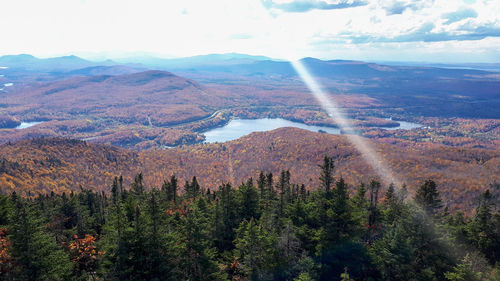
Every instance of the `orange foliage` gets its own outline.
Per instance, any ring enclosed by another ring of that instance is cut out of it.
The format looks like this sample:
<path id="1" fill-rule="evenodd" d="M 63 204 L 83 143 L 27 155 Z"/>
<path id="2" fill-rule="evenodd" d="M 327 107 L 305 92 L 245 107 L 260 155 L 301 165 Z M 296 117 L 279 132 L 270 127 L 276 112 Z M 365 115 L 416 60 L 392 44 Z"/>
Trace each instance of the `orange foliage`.
<path id="1" fill-rule="evenodd" d="M 113 177 L 123 175 L 125 184 L 130 183 L 136 173 L 143 172 L 146 186 L 159 188 L 165 179 L 175 174 L 181 183 L 195 175 L 203 188 L 215 189 L 226 181 L 237 185 L 251 177 L 256 178 L 261 170 L 278 175 L 281 170 L 291 170 L 292 182 L 305 184 L 307 188 L 313 189 L 320 185 L 318 179 L 320 171 L 318 166 L 324 155 L 334 156 L 337 178 L 341 176 L 352 186 L 368 181 L 377 176 L 363 159 L 357 150 L 342 136 L 316 133 L 294 128 L 282 128 L 269 132 L 258 132 L 224 144 L 202 144 L 162 150 L 149 150 L 135 153 L 110 146 L 91 144 L 79 141 L 54 139 L 24 141 L 0 146 L 0 187 L 8 190 L 15 190 L 22 195 L 79 190 L 79 186 L 108 191 Z M 411 192 L 425 179 L 432 178 L 437 182 L 444 199 L 452 206 L 460 206 L 467 210 L 472 203 L 470 199 L 486 189 L 491 183 L 500 181 L 500 151 L 477 148 L 456 148 L 428 142 L 419 143 L 407 142 L 392 138 L 391 142 L 375 142 L 378 151 L 392 169 L 408 186 Z"/>
<path id="2" fill-rule="evenodd" d="M 371 129 L 364 132 L 364 136 L 377 139 L 384 142 L 388 142 L 396 140 L 406 144 L 406 146 L 418 145 L 422 143 L 432 143 L 458 147 L 498 149 L 500 146 L 500 120 L 496 119 L 475 119 L 453 118 L 437 118 L 422 117 L 411 120 L 417 123 L 425 125 L 424 127 L 410 130 L 393 130 L 391 131 L 379 129 Z"/>
<path id="3" fill-rule="evenodd" d="M 84 238 L 78 238 L 78 236 L 74 235 L 75 241 L 69 243 L 68 247 L 70 254 L 71 261 L 77 264 L 77 268 L 83 271 L 90 272 L 94 270 L 97 266 L 97 259 L 105 253 L 99 251 L 95 245 L 96 239 L 93 235 L 86 234 Z"/>
<path id="4" fill-rule="evenodd" d="M 8 237 L 7 238 L 8 233 L 8 229 L 6 228 L 0 228 L 0 274 L 5 274 L 9 271 L 10 271 L 12 267 L 11 258 L 9 253 L 9 249 L 10 243 Z"/>
<path id="5" fill-rule="evenodd" d="M 193 199 L 189 199 L 187 200 L 183 200 L 179 206 L 175 206 L 175 205 L 165 211 L 165 215 L 168 217 L 170 216 L 174 216 L 185 217 L 189 211 L 190 205 L 191 204 L 192 204 L 194 200 Z"/>

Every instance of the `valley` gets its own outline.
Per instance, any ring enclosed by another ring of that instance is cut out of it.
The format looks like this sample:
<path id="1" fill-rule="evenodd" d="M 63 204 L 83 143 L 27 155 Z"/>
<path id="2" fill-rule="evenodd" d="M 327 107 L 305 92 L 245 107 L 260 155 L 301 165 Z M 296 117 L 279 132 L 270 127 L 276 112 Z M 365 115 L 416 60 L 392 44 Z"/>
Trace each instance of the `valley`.
<path id="1" fill-rule="evenodd" d="M 334 122 L 324 113 L 287 63 L 263 57 L 214 62 L 180 62 L 156 65 L 154 70 L 149 70 L 147 65 L 116 64 L 112 61 L 94 63 L 75 57 L 54 58 L 49 61 L 26 57 L 16 58 L 11 56 L 7 65 L 5 57 L 0 58 L 0 64 L 9 66 L 2 75 L 15 85 L 0 94 L 1 188 L 8 191 L 21 190 L 23 195 L 77 190 L 80 186 L 107 191 L 114 176 L 123 175 L 128 182 L 139 172 L 144 172 L 147 185 L 159 187 L 165 179 L 174 174 L 183 182 L 196 174 L 204 188 L 216 189 L 224 182 L 240 183 L 262 171 L 278 174 L 283 170 L 291 170 L 294 181 L 312 189 L 318 187 L 317 166 L 324 155 L 335 155 L 336 177 L 342 176 L 352 189 L 377 177 L 352 146 Z M 307 58 L 303 61 L 325 86 L 347 116 L 358 134 L 374 143 L 386 162 L 407 183 L 411 193 L 422 180 L 431 178 L 437 181 L 451 208 L 471 209 L 470 200 L 499 181 L 500 116 L 497 109 L 500 79 L 496 74 L 480 70 L 381 65 L 354 61 L 323 61 Z"/>
<path id="2" fill-rule="evenodd" d="M 0 57 L 0 63 L 10 66 L 2 70 L 5 81 L 15 81 L 15 86 L 0 94 L 0 121 L 1 128 L 14 128 L 22 122 L 44 122 L 22 130 L 0 129 L 0 142 L 13 141 L 35 137 L 65 137 L 115 145 L 136 150 L 201 143 L 205 140 L 203 132 L 225 125 L 233 119 L 280 118 L 309 125 L 335 127 L 335 123 L 327 117 L 296 76 L 289 63 L 263 58 L 251 58 L 231 62 L 191 63 L 184 66 L 179 62 L 155 65 L 158 70 L 147 70 L 147 66 L 113 65 L 112 61 L 95 63 L 75 57 L 67 57 L 41 60 L 24 56 Z M 500 77 L 490 72 L 466 69 L 443 69 L 427 67 L 389 66 L 350 61 L 322 61 L 310 58 L 302 60 L 321 81 L 352 121 L 352 125 L 366 137 L 384 138 L 388 141 L 403 141 L 433 142 L 448 145 L 493 148 L 498 146 L 498 98 L 496 89 L 500 88 Z M 396 121 L 419 123 L 422 127 L 406 131 L 389 131 L 377 128 L 394 128 L 399 125 Z M 175 74 L 164 70 L 175 70 Z"/>

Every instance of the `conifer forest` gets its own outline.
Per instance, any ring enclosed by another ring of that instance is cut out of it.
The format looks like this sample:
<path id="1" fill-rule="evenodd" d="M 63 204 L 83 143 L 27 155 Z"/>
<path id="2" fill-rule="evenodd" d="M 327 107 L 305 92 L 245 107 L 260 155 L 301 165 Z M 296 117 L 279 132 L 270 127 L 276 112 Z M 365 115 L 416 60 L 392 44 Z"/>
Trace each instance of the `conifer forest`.
<path id="1" fill-rule="evenodd" d="M 500 211 L 497 197 L 489 189 L 477 199 L 475 211 L 471 214 L 450 211 L 443 206 L 438 187 L 432 179 L 422 182 L 413 196 L 409 196 L 406 186 L 383 185 L 376 180 L 350 189 L 343 179 L 332 176 L 335 168 L 331 157 L 325 156 L 318 176 L 320 184 L 313 192 L 290 181 L 290 171 L 282 171 L 278 176 L 264 171 L 255 179 L 251 178 L 237 186 L 225 182 L 215 191 L 199 185 L 196 176 L 182 184 L 174 175 L 166 179 L 161 187 L 144 186 L 142 174 L 138 174 L 131 185 L 125 186 L 121 177 L 114 178 L 110 194 L 80 187 L 79 192 L 22 197 L 14 192 L 0 195 L 0 280 L 303 280 L 500 280 Z"/>

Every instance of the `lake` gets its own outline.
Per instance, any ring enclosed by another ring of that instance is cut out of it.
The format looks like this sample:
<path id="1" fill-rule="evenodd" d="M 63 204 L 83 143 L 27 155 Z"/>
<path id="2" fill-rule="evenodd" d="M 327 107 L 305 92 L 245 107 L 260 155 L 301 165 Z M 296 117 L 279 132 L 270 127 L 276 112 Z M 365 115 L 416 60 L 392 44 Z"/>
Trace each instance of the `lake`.
<path id="1" fill-rule="evenodd" d="M 23 129 L 28 128 L 35 125 L 43 123 L 43 121 L 34 121 L 32 122 L 20 122 L 22 123 L 18 126 L 14 128 L 16 129 Z"/>
<path id="2" fill-rule="evenodd" d="M 423 127 L 423 125 L 421 124 L 410 122 L 402 121 L 398 121 L 394 120 L 394 121 L 399 123 L 399 126 L 395 127 L 373 127 L 376 128 L 380 128 L 388 130 L 394 130 L 398 129 L 411 130 L 411 129 Z M 389 118 L 388 118 L 385 120 L 393 120 Z"/>
<path id="3" fill-rule="evenodd" d="M 318 126 L 308 125 L 279 118 L 263 118 L 259 119 L 234 119 L 224 126 L 203 132 L 206 138 L 205 143 L 224 142 L 237 139 L 253 132 L 257 132 L 268 131 L 283 127 L 294 127 L 316 132 L 320 131 L 320 130 L 330 134 L 340 134 L 340 129 L 323 126 Z M 407 130 L 415 128 L 422 127 L 422 125 L 414 123 L 401 121 L 397 121 L 401 125 L 399 127 L 383 128 L 389 130 L 403 129 Z"/>

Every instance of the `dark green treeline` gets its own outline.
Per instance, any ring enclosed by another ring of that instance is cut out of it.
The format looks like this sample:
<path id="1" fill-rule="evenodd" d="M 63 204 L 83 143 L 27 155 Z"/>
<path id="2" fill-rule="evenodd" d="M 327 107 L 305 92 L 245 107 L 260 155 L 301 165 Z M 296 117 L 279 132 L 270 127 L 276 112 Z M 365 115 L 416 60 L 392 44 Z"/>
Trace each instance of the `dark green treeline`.
<path id="1" fill-rule="evenodd" d="M 477 209 L 470 217 L 458 212 L 452 214 L 443 207 L 436 184 L 430 180 L 423 183 L 410 199 L 405 187 L 383 186 L 376 180 L 351 191 L 342 178 L 334 179 L 332 158 L 325 157 L 319 176 L 322 184 L 316 191 L 307 191 L 304 186 L 291 183 L 288 170 L 276 175 L 261 173 L 255 182 L 251 179 L 236 188 L 226 183 L 214 191 L 202 188 L 195 177 L 181 185 L 173 175 L 159 188 L 144 187 L 142 174 L 137 175 L 131 186 L 124 186 L 122 178 L 115 178 L 109 195 L 82 188 L 78 193 L 41 196 L 31 199 L 22 198 L 14 194 L 0 196 L 0 280 L 296 280 L 500 280 L 500 212 L 496 204 L 498 186 L 494 185 L 477 200 Z"/>

